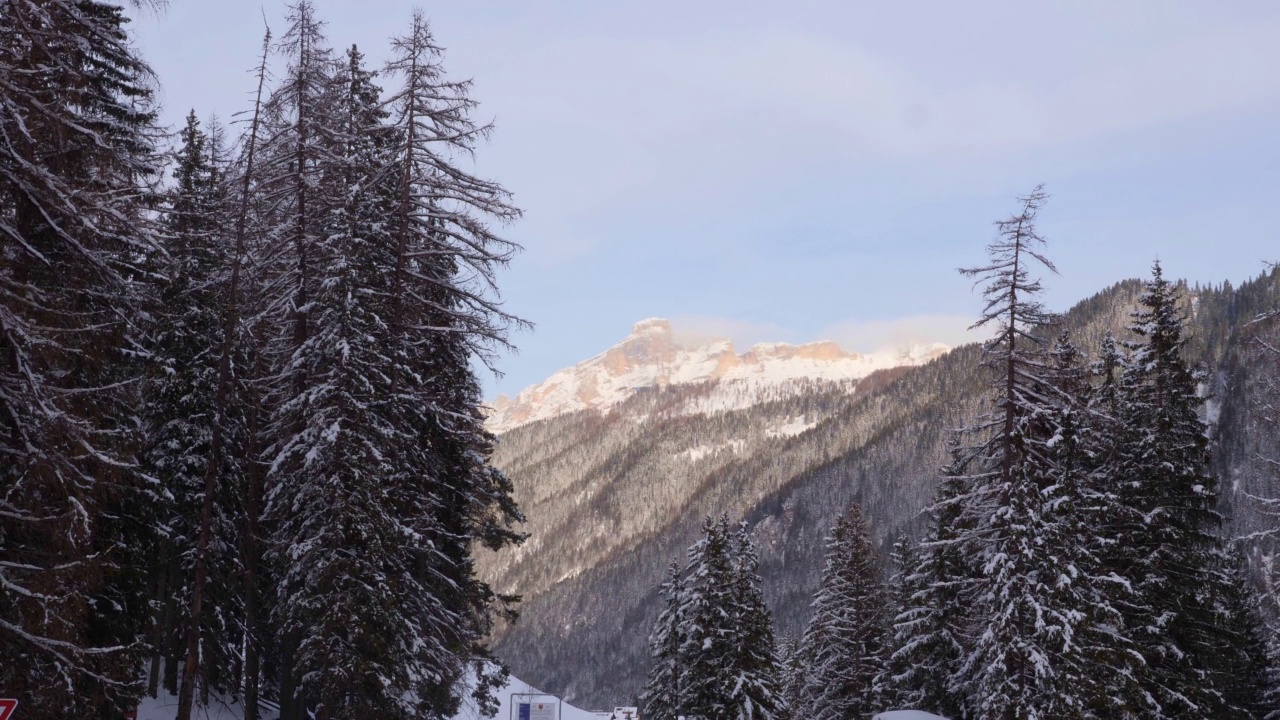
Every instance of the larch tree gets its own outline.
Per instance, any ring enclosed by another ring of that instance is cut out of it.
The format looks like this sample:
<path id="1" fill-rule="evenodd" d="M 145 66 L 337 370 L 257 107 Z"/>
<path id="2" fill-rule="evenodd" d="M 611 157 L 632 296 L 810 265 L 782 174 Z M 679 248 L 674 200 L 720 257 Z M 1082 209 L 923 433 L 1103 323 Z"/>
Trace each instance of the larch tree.
<path id="1" fill-rule="evenodd" d="M 0 489 L 0 656 L 0 688 L 30 701 L 23 709 L 32 718 L 86 717 L 125 710 L 139 691 L 148 583 L 140 553 L 151 541 L 151 519 L 145 515 L 150 491 L 137 468 L 137 383 L 145 350 L 142 335 L 145 270 L 139 262 L 157 250 L 149 208 L 157 172 L 152 73 L 130 44 L 122 7 L 92 0 L 14 0 L 0 4 Z"/>
<path id="2" fill-rule="evenodd" d="M 489 463 L 495 440 L 484 426 L 480 384 L 472 360 L 490 364 L 496 349 L 509 347 L 508 329 L 527 324 L 503 310 L 497 295 L 496 274 L 520 248 L 497 234 L 495 227 L 515 221 L 520 214 L 506 189 L 465 169 L 493 126 L 472 120 L 478 103 L 470 97 L 470 82 L 449 79 L 443 66 L 443 51 L 436 43 L 421 12 L 413 14 L 408 33 L 394 39 L 385 73 L 399 82 L 385 103 L 399 146 L 394 158 L 396 194 L 389 225 L 396 255 L 390 290 L 390 333 L 397 370 L 391 378 L 391 400 L 402 409 L 405 424 L 415 429 L 417 446 L 432 449 L 424 467 L 402 478 L 401 492 L 431 504 L 429 513 L 415 517 L 434 551 L 419 564 L 420 581 L 431 590 L 442 619 L 432 624 L 431 642 L 438 649 L 430 675 L 435 689 L 429 694 L 434 711 L 447 716 L 459 701 L 457 677 L 470 666 L 480 677 L 472 697 L 483 707 L 492 707 L 492 689 L 501 685 L 503 673 L 485 645 L 496 617 L 512 617 L 514 598 L 498 594 L 476 575 L 474 550 L 494 551 L 523 541 L 513 526 L 523 519 L 513 499 L 511 481 Z"/>
<path id="3" fill-rule="evenodd" d="M 984 283 L 985 306 L 976 327 L 995 326 L 995 336 L 984 345 L 983 364 L 989 371 L 994 410 L 973 429 L 977 442 L 957 468 L 968 487 L 962 503 L 971 520 L 971 564 L 980 584 L 971 609 L 974 642 L 961 669 L 973 712 L 982 717 L 1025 719 L 1087 717 L 1092 689 L 1080 683 L 1084 656 L 1077 640 L 1091 596 L 1073 556 L 1083 538 L 1072 537 L 1071 519 L 1062 510 L 1077 506 L 1077 483 L 1063 481 L 1078 471 L 1061 464 L 1063 449 L 1063 399 L 1053 386 L 1053 363 L 1045 347 L 1044 333 L 1057 321 L 1037 299 L 1043 288 L 1031 272 L 1035 266 L 1055 270 L 1043 253 L 1044 241 L 1034 225 L 1047 196 L 1040 187 L 1021 199 L 1021 211 L 997 224 L 997 237 L 988 247 L 989 263 L 960 271 Z"/>

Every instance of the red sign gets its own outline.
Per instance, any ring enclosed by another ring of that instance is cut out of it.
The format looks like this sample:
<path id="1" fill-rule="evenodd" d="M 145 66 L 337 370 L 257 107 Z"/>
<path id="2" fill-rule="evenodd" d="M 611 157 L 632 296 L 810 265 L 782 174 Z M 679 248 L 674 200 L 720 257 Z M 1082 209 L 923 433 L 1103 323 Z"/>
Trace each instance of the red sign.
<path id="1" fill-rule="evenodd" d="M 125 716 L 126 720 L 137 720 L 139 709 L 134 709 L 136 710 L 128 712 Z"/>
<path id="2" fill-rule="evenodd" d="M 18 705 L 18 700 L 14 699 L 8 699 L 0 698 L 0 720 L 9 720 L 15 711 Z"/>

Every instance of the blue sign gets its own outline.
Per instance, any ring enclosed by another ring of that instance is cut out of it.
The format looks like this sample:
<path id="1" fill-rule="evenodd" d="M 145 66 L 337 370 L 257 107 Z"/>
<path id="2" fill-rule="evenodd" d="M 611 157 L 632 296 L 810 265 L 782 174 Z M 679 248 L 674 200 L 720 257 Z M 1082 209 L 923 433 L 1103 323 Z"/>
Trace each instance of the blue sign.
<path id="1" fill-rule="evenodd" d="M 518 720 L 530 720 L 531 712 L 530 714 L 531 707 L 530 703 L 519 703 L 518 708 Z"/>

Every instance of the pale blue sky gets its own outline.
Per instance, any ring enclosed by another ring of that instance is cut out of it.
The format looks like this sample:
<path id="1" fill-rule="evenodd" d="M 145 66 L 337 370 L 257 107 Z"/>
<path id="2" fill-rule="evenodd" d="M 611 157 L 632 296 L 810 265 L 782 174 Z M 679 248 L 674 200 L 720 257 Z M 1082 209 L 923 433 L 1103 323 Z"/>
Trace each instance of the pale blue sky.
<path id="1" fill-rule="evenodd" d="M 473 77 L 482 117 L 496 120 L 494 140 L 479 154 L 478 170 L 511 188 L 527 216 L 506 233 L 527 249 L 500 278 L 508 309 L 538 325 L 514 338 L 521 351 L 500 364 L 507 377 L 487 383 L 491 392 L 513 392 L 609 346 L 645 316 L 674 317 L 691 327 L 728 333 L 738 341 L 836 339 L 851 349 L 868 350 L 904 338 L 955 342 L 980 303 L 954 268 L 980 262 L 994 220 L 1013 210 L 1013 197 L 1044 181 L 1052 197 L 1041 224 L 1062 275 L 1048 280 L 1050 305 L 1061 309 L 1123 277 L 1142 275 L 1157 254 L 1170 274 L 1210 283 L 1252 277 L 1280 247 L 1280 2 L 1006 2 L 676 1 L 446 0 L 424 5 L 454 77 Z M 174 125 L 189 108 L 226 118 L 246 107 L 264 18 L 281 31 L 283 2 L 172 0 L 167 10 L 138 22 L 139 47 L 161 76 L 166 121 Z M 336 48 L 356 42 L 374 63 L 382 61 L 387 37 L 402 31 L 415 4 L 407 0 L 315 0 Z"/>

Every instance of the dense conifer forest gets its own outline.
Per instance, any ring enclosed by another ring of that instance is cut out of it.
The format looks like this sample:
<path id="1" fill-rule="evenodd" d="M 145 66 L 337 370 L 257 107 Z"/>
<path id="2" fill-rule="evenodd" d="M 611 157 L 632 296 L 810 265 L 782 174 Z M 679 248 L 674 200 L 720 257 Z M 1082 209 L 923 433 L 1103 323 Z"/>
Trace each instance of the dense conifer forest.
<path id="1" fill-rule="evenodd" d="M 503 676 L 486 647 L 492 623 L 512 611 L 514 598 L 498 595 L 474 572 L 475 552 L 521 542 L 510 482 L 487 462 L 495 440 L 483 427 L 476 365 L 506 346 L 509 329 L 522 323 L 498 305 L 494 273 L 519 249 L 498 231 L 520 215 L 503 185 L 471 173 L 473 155 L 492 128 L 476 121 L 468 83 L 450 78 L 424 15 L 408 16 L 383 68 L 370 68 L 358 48 L 335 49 L 308 0 L 291 5 L 283 31 L 265 37 L 255 73 L 256 99 L 233 129 L 191 115 L 173 138 L 156 125 L 157 78 L 136 52 L 122 7 L 94 0 L 17 0 L 0 4 L 0 502 L 0 691 L 21 700 L 25 719 L 120 718 L 145 694 L 176 694 L 181 720 L 212 698 L 238 698 L 250 720 L 269 702 L 285 718 L 451 717 L 471 688 L 484 705 Z"/>

